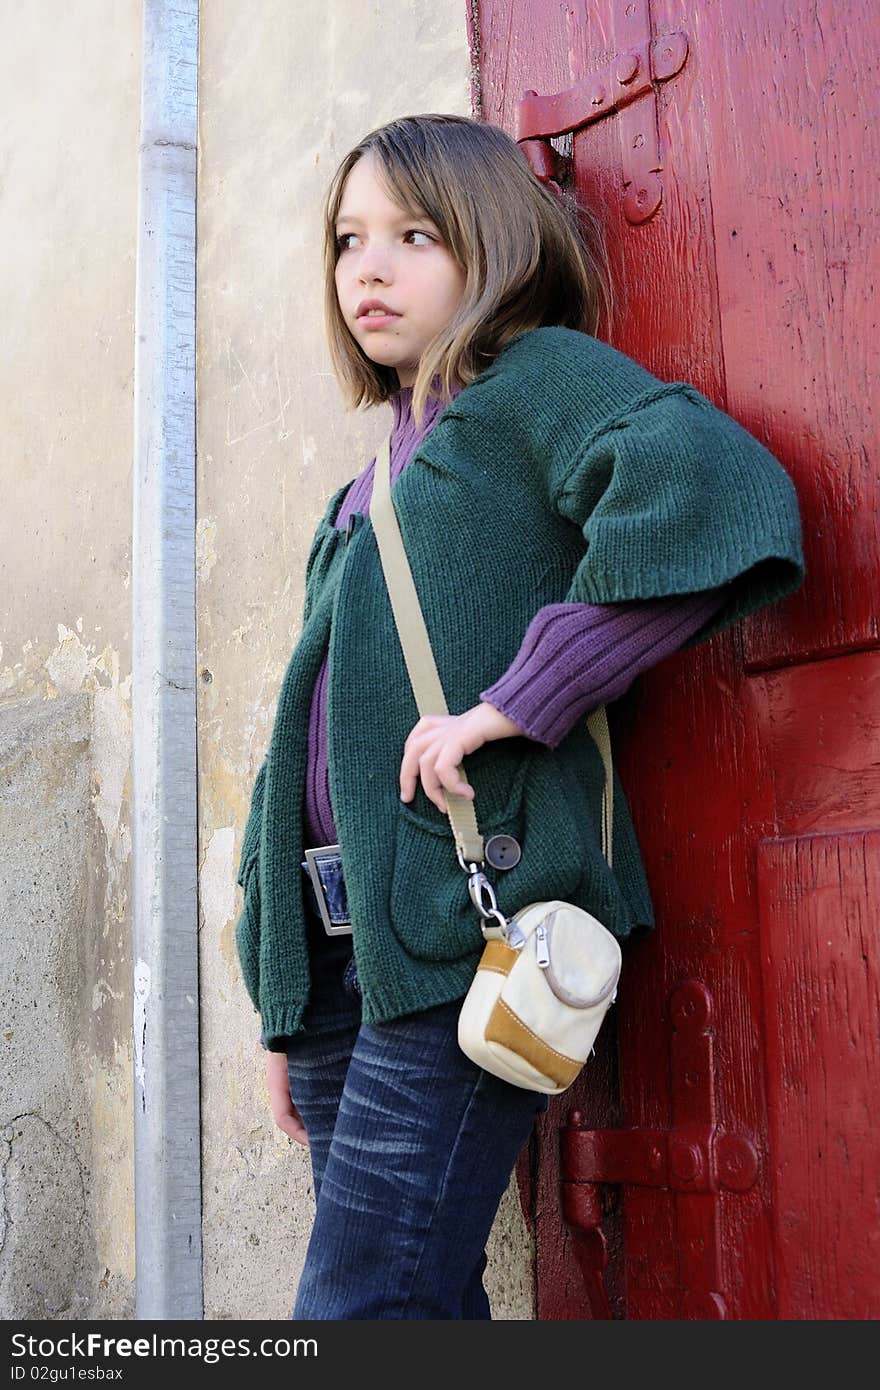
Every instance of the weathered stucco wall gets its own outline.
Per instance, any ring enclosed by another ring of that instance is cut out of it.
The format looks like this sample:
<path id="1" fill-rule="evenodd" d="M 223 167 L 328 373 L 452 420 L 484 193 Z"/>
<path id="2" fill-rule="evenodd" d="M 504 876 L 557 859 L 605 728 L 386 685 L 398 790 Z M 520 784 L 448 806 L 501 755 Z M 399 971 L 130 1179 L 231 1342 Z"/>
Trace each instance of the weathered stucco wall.
<path id="1" fill-rule="evenodd" d="M 134 1280 L 129 917 L 130 575 L 133 322 L 141 41 L 141 6 L 98 0 L 86 6 L 1 1 L 0 6 L 0 156 L 3 215 L 0 219 L 0 314 L 5 342 L 0 364 L 0 477 L 4 498 L 0 519 L 0 904 L 4 937 L 0 986 L 0 1317 L 65 1318 L 130 1316 Z"/>
<path id="2" fill-rule="evenodd" d="M 274 1127 L 265 1094 L 258 1022 L 240 980 L 232 934 L 241 896 L 233 881 L 253 781 L 268 742 L 278 690 L 299 626 L 305 561 L 311 535 L 331 492 L 360 470 L 391 421 L 387 407 L 357 416 L 344 411 L 323 340 L 319 210 L 326 186 L 339 159 L 369 129 L 396 116 L 431 110 L 472 114 L 465 0 L 423 0 L 318 6 L 266 3 L 256 12 L 227 0 L 202 0 L 201 19 L 198 311 L 199 337 L 199 480 L 200 855 L 201 859 L 205 1294 L 207 1317 L 288 1317 L 314 1213 L 308 1156 Z M 532 1317 L 529 1245 L 513 1183 L 493 1232 L 487 1283 L 495 1317 Z"/>

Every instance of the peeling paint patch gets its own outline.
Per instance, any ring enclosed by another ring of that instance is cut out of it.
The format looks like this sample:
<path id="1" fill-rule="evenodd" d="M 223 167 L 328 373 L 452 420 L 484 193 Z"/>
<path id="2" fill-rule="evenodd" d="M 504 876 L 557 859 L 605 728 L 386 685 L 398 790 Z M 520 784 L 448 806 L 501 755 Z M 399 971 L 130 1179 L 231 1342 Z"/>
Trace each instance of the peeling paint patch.
<path id="1" fill-rule="evenodd" d="M 204 583 L 209 579 L 212 570 L 218 558 L 215 547 L 216 533 L 216 519 L 212 517 L 206 517 L 197 521 L 196 530 L 196 569 L 199 582 Z"/>
<path id="2" fill-rule="evenodd" d="M 232 917 L 235 909 L 236 878 L 234 858 L 235 830 L 234 826 L 224 826 L 216 829 L 210 837 L 200 872 L 199 894 L 204 926 L 212 936 L 219 933 Z"/>
<path id="3" fill-rule="evenodd" d="M 88 648 L 84 645 L 75 631 L 58 622 L 58 644 L 45 663 L 45 668 L 57 690 L 75 693 L 87 687 L 86 678 L 90 670 L 91 660 Z"/>
<path id="4" fill-rule="evenodd" d="M 108 996 L 116 1000 L 121 1000 L 124 996 L 122 992 L 113 990 L 107 980 L 102 978 L 95 982 L 92 993 L 92 1012 L 94 1013 L 99 1011 Z"/>
<path id="5" fill-rule="evenodd" d="M 121 808 L 129 770 L 131 743 L 131 675 L 120 681 L 119 652 L 108 644 L 98 653 L 94 644 L 80 640 L 84 618 L 78 617 L 76 632 L 62 623 L 57 624 L 58 644 L 43 664 L 54 688 L 50 693 L 53 698 L 61 692 L 92 692 L 93 699 L 92 760 L 93 764 L 92 785 L 95 810 L 105 833 L 110 896 L 130 853 L 130 835 L 120 829 Z"/>
<path id="6" fill-rule="evenodd" d="M 94 695 L 92 744 L 94 765 L 101 775 L 101 786 L 95 798 L 95 809 L 104 829 L 108 846 L 114 845 L 118 838 L 120 814 L 124 788 L 129 768 L 131 744 L 130 675 L 120 685 L 118 667 L 118 653 L 113 653 L 112 683 L 108 688 L 100 687 Z"/>

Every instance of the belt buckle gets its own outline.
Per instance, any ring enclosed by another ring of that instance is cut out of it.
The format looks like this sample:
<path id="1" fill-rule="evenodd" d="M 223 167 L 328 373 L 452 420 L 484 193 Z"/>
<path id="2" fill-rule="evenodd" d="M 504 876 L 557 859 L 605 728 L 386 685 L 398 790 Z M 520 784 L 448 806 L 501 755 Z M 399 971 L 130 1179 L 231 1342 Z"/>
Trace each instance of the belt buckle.
<path id="1" fill-rule="evenodd" d="M 306 849 L 303 867 L 308 872 L 325 932 L 329 936 L 352 934 L 352 929 L 342 868 L 340 846 L 336 844 Z"/>

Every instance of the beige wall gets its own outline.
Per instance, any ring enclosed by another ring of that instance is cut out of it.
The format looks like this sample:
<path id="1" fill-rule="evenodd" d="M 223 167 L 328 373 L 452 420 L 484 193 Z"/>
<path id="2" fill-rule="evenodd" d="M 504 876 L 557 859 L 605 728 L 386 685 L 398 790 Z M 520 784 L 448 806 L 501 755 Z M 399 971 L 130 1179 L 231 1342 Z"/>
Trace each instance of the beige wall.
<path id="1" fill-rule="evenodd" d="M 5 347 L 0 359 L 0 782 L 0 908 L 4 929 L 0 1040 L 4 1242 L 0 1254 L 0 1313 L 7 1317 L 124 1316 L 133 1308 L 133 1257 L 129 911 L 130 577 L 133 323 L 141 42 L 140 6 L 101 0 L 82 5 L 0 3 L 0 167 L 2 174 L 0 313 Z"/>
<path id="2" fill-rule="evenodd" d="M 15 1232 L 0 1248 L 0 1317 L 130 1317 L 134 1274 L 130 988 L 131 496 L 134 302 L 142 5 L 93 0 L 86 6 L 0 1 L 3 108 L 0 117 L 2 318 L 0 477 L 6 502 L 0 513 L 0 852 L 0 903 L 9 941 L 0 993 L 3 1100 L 0 1115 L 0 1214 Z M 465 0 L 330 4 L 202 0 L 198 233 L 198 669 L 205 1316 L 209 1318 L 288 1317 L 314 1211 L 307 1155 L 274 1128 L 264 1093 L 257 1024 L 234 958 L 233 928 L 240 902 L 235 871 L 251 785 L 269 738 L 280 682 L 298 630 L 307 544 L 330 491 L 358 472 L 389 422 L 385 408 L 359 417 L 344 412 L 322 338 L 319 200 L 338 158 L 368 129 L 397 115 L 429 110 L 471 113 Z M 529 1243 L 512 1183 L 493 1233 L 488 1284 L 496 1317 L 532 1317 Z"/>

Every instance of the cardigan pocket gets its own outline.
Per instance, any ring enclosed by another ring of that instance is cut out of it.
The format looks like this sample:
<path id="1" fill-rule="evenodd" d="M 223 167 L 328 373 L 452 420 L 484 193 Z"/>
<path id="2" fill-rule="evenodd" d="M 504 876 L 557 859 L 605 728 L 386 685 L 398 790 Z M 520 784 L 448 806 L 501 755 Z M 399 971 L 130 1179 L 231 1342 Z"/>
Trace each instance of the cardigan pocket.
<path id="1" fill-rule="evenodd" d="M 390 918 L 394 935 L 407 953 L 416 959 L 436 963 L 455 961 L 480 952 L 483 940 L 478 916 L 470 901 L 466 876 L 457 863 L 454 838 L 450 829 L 428 828 L 403 806 L 397 823 L 390 893 Z"/>
<path id="2" fill-rule="evenodd" d="M 390 898 L 390 917 L 395 936 L 410 956 L 437 964 L 479 955 L 484 945 L 479 915 L 468 897 L 467 876 L 457 862 L 454 838 L 447 817 L 430 820 L 402 802 L 397 826 Z M 484 863 L 484 871 L 494 888 L 499 907 L 507 916 L 536 899 L 571 896 L 581 883 L 585 868 L 583 844 L 566 797 L 561 771 L 551 750 L 539 747 L 525 755 L 504 808 L 483 818 L 477 805 L 478 824 L 485 842 L 494 833 L 513 834 L 522 849 L 520 861 L 513 869 L 496 871 Z"/>

